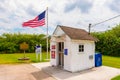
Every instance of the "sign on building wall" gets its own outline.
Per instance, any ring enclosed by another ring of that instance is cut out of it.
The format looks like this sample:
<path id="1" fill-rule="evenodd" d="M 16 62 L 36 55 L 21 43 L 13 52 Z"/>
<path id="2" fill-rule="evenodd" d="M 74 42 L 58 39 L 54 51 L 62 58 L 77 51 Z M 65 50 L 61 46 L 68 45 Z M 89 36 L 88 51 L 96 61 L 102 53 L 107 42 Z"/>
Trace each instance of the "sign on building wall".
<path id="1" fill-rule="evenodd" d="M 51 58 L 54 59 L 55 59 L 55 51 L 51 51 Z"/>
<path id="2" fill-rule="evenodd" d="M 64 55 L 68 55 L 68 49 L 64 49 Z"/>
<path id="3" fill-rule="evenodd" d="M 55 51 L 56 47 L 57 46 L 53 45 L 51 47 L 51 58 L 54 59 L 55 59 L 55 56 L 56 52 Z"/>
<path id="4" fill-rule="evenodd" d="M 52 49 L 55 49 L 55 45 L 52 45 Z"/>

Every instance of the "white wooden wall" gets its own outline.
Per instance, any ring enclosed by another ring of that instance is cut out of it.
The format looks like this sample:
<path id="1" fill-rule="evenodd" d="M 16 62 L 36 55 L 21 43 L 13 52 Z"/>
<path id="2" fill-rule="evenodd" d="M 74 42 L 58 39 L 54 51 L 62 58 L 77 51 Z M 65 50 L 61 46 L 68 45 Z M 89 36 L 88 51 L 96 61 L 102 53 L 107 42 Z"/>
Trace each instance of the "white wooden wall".
<path id="1" fill-rule="evenodd" d="M 95 48 L 95 44 L 94 41 L 82 40 L 72 40 L 66 35 L 63 37 L 66 39 L 60 39 L 59 37 L 59 41 L 57 38 L 53 37 L 51 39 L 50 45 L 53 46 L 51 45 L 56 45 L 56 48 L 55 53 L 56 51 L 55 59 L 50 58 L 52 59 L 50 61 L 51 65 L 57 66 L 58 64 L 58 53 L 57 49 L 58 51 L 57 46 L 58 48 L 57 43 L 57 42 L 61 42 L 60 41 L 64 42 L 64 49 L 68 49 L 68 55 L 64 55 L 64 67 L 62 67 L 66 70 L 73 72 L 80 71 L 86 69 L 88 69 L 94 67 L 95 62 L 94 61 Z M 61 30 L 62 29 L 58 27 L 56 31 L 55 31 L 53 35 L 60 35 L 58 36 L 63 35 L 66 34 Z M 84 44 L 84 52 L 82 53 L 78 52 L 79 43 L 80 44 Z M 89 59 L 90 54 L 91 55 L 93 55 L 93 59 Z"/>
<path id="2" fill-rule="evenodd" d="M 71 48 L 72 53 L 71 64 L 71 71 L 73 72 L 80 71 L 86 69 L 88 69 L 94 67 L 94 59 L 95 49 L 95 45 L 93 41 L 79 41 L 75 42 L 71 42 L 73 43 L 71 45 L 75 48 Z M 81 52 L 83 53 L 78 52 L 78 48 L 79 44 L 84 44 L 84 52 Z M 90 54 L 91 55 L 93 55 L 93 59 L 89 59 Z"/>

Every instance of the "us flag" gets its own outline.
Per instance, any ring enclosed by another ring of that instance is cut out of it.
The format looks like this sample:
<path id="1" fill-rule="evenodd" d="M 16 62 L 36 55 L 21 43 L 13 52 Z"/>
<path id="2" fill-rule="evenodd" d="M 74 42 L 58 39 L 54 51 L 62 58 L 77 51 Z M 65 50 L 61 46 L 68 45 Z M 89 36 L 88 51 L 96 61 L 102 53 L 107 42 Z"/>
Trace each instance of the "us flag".
<path id="1" fill-rule="evenodd" d="M 26 22 L 23 22 L 22 26 L 25 27 L 32 27 L 32 28 L 41 26 L 45 25 L 45 15 L 46 11 L 43 12 L 39 15 L 33 19 Z"/>

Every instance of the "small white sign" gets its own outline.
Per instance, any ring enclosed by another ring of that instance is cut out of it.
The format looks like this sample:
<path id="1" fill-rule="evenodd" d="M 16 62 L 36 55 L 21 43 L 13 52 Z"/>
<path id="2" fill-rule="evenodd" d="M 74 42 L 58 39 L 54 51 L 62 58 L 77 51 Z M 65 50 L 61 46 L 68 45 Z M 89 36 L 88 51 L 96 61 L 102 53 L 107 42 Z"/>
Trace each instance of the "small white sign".
<path id="1" fill-rule="evenodd" d="M 35 49 L 36 55 L 36 59 L 38 62 L 38 56 L 40 53 L 40 61 L 42 61 L 42 46 L 40 45 L 39 47 L 38 44 L 35 48 L 37 49 Z"/>
<path id="2" fill-rule="evenodd" d="M 36 54 L 40 54 L 41 52 L 41 48 L 36 48 L 35 52 L 36 50 Z"/>

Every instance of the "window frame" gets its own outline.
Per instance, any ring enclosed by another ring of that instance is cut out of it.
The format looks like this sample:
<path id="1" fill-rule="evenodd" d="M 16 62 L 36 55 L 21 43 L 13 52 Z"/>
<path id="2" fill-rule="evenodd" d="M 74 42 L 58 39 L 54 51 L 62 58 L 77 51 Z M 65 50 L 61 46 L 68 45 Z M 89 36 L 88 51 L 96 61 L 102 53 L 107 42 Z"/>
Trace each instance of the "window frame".
<path id="1" fill-rule="evenodd" d="M 84 44 L 79 44 L 78 47 L 78 51 L 79 53 L 83 53 L 85 49 L 84 48 Z"/>

